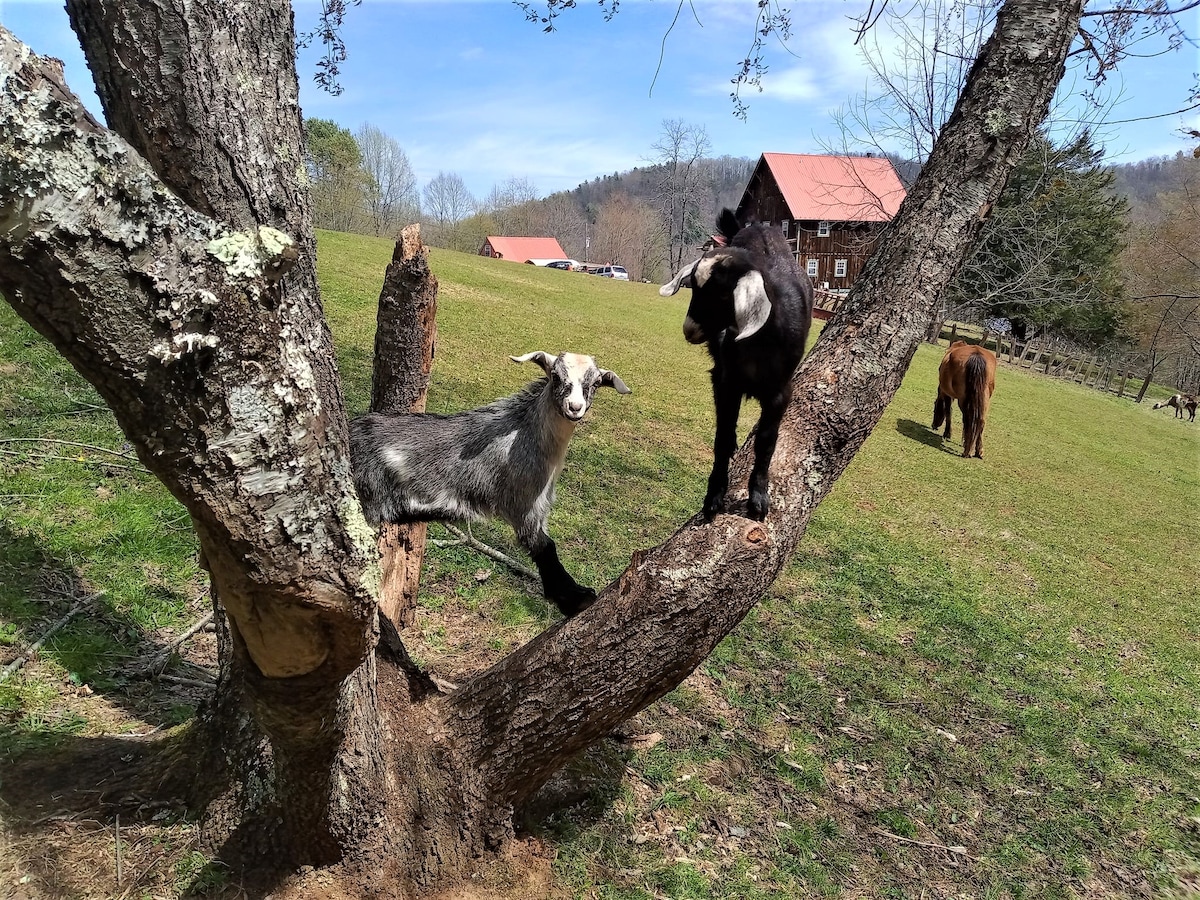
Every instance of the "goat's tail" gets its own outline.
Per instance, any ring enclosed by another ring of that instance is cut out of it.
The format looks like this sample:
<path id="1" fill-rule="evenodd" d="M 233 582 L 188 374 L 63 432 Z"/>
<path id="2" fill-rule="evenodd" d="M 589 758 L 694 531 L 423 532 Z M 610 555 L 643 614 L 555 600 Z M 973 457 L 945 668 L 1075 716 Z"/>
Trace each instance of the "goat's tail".
<path id="1" fill-rule="evenodd" d="M 964 420 L 964 448 L 969 449 L 981 437 L 987 405 L 988 368 L 987 361 L 982 353 L 972 353 L 965 366 L 964 396 L 960 402 Z"/>

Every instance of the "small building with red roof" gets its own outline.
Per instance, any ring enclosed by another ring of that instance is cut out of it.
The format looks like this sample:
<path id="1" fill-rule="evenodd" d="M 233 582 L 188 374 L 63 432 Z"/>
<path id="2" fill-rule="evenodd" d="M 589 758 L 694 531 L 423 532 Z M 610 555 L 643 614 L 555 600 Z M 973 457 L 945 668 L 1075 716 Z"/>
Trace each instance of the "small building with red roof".
<path id="1" fill-rule="evenodd" d="M 764 153 L 758 162 L 736 211 L 739 221 L 768 223 L 780 227 L 799 263 L 818 288 L 838 292 L 848 290 L 873 250 L 879 231 L 894 217 L 906 193 L 891 162 L 886 157 Z"/>
<path id="2" fill-rule="evenodd" d="M 567 255 L 561 247 L 557 239 L 550 237 L 524 237 L 488 236 L 480 249 L 479 255 L 508 260 L 521 263 L 531 260 L 549 261 L 567 259 Z"/>

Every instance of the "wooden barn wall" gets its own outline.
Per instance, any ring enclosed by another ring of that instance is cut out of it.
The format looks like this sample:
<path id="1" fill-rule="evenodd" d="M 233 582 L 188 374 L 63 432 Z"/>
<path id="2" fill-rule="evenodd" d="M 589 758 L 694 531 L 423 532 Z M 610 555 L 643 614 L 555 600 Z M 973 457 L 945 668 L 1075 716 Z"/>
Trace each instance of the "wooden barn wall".
<path id="1" fill-rule="evenodd" d="M 817 237 L 819 223 L 814 220 L 791 220 L 787 204 L 773 176 L 766 167 L 760 167 L 751 178 L 738 210 L 741 221 L 767 222 L 781 229 L 783 220 L 788 220 L 787 239 L 802 269 L 806 272 L 808 259 L 817 259 L 818 273 L 813 280 L 818 287 L 825 285 L 831 290 L 847 290 L 855 280 L 873 249 L 880 225 L 838 222 L 830 222 L 830 234 L 826 237 Z M 846 276 L 839 278 L 835 274 L 837 259 L 847 259 Z"/>

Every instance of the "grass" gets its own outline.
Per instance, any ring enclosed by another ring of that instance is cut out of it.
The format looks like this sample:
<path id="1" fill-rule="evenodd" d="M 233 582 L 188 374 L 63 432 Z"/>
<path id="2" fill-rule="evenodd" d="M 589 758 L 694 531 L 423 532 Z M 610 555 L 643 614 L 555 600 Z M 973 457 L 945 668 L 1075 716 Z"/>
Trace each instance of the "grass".
<path id="1" fill-rule="evenodd" d="M 763 601 L 682 686 L 628 724 L 630 740 L 597 747 L 572 772 L 587 786 L 572 805 L 535 816 L 529 827 L 553 848 L 555 888 L 564 896 L 607 898 L 1008 897 L 1186 896 L 1200 885 L 1200 631 L 1195 614 L 1200 488 L 1200 431 L 1160 410 L 1001 366 L 983 462 L 962 460 L 927 429 L 939 350 L 922 346 L 894 403 L 814 519 L 799 552 Z M 632 552 L 662 540 L 701 503 L 713 424 L 704 353 L 679 339 L 686 297 L 659 298 L 656 289 L 434 250 L 431 263 L 440 281 L 439 334 L 429 409 L 440 412 L 490 401 L 538 375 L 506 358 L 536 349 L 585 351 L 619 373 L 635 393 L 602 392 L 573 442 L 551 526 L 567 566 L 583 583 L 605 584 L 622 572 Z M 80 733 L 177 721 L 190 700 L 127 679 L 123 665 L 190 621 L 202 608 L 192 537 L 181 508 L 148 476 L 115 468 L 122 461 L 98 452 L 45 444 L 0 444 L 0 492 L 0 664 L 37 636 L 82 592 L 104 589 L 96 613 L 68 626 L 25 673 L 0 687 L 0 755 Z M 462 547 L 442 546 L 427 554 L 418 625 L 407 637 L 420 660 L 449 681 L 480 668 L 544 628 L 552 615 L 526 582 Z M 0 308 L 0 439 L 49 437 L 121 451 L 124 440 L 90 388 L 5 308 Z M 367 405 L 375 302 L 391 245 L 357 236 L 321 234 L 319 269 L 350 411 Z M 515 556 L 521 553 L 505 528 L 484 524 L 475 535 Z M 176 859 L 173 882 L 199 882 L 203 859 L 197 854 Z"/>

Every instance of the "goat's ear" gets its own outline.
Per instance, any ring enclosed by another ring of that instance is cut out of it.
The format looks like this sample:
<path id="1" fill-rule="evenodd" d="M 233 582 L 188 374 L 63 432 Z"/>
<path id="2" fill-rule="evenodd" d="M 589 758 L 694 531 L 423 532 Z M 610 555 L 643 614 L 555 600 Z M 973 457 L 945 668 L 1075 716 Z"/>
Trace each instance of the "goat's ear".
<path id="1" fill-rule="evenodd" d="M 510 356 L 511 361 L 518 363 L 533 362 L 543 369 L 546 374 L 550 374 L 556 357 L 543 351 L 535 351 L 518 357 Z"/>
<path id="2" fill-rule="evenodd" d="M 735 320 L 738 330 L 737 341 L 743 340 L 760 330 L 767 321 L 771 312 L 771 304 L 766 292 L 761 272 L 752 269 L 739 279 L 733 291 Z"/>
<path id="3" fill-rule="evenodd" d="M 659 290 L 660 295 L 666 297 L 674 295 L 682 287 L 693 288 L 692 276 L 699 259 L 688 264 L 669 282 L 661 286 Z"/>
<path id="4" fill-rule="evenodd" d="M 600 385 L 614 388 L 619 394 L 628 394 L 632 392 L 615 372 L 601 368 L 600 372 L 601 376 Z"/>

